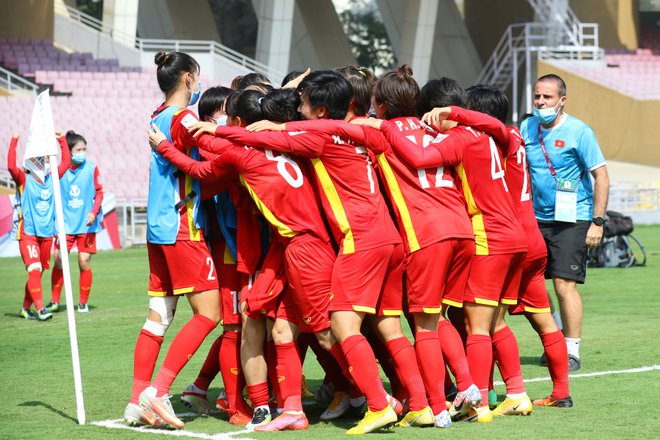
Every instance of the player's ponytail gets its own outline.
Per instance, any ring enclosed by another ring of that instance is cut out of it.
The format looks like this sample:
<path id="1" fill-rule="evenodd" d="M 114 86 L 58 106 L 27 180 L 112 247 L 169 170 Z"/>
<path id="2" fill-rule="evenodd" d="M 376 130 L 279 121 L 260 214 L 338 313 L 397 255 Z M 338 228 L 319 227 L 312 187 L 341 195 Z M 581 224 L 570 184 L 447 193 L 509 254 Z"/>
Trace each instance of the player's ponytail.
<path id="1" fill-rule="evenodd" d="M 247 125 L 264 119 L 261 104 L 259 101 L 265 94 L 255 90 L 238 90 L 230 94 L 227 98 L 225 105 L 227 116 L 233 118 L 240 118 L 243 125 Z"/>
<path id="2" fill-rule="evenodd" d="M 415 116 L 420 93 L 419 87 L 413 76 L 413 71 L 408 65 L 404 64 L 395 71 L 390 72 L 383 76 L 376 84 L 374 88 L 374 99 L 377 104 L 386 104 L 387 107 L 383 116 L 386 119 L 410 116 Z"/>
<path id="3" fill-rule="evenodd" d="M 68 130 L 65 136 L 69 150 L 73 150 L 72 149 L 76 143 L 77 144 L 79 142 L 83 142 L 86 146 L 87 142 L 86 139 L 81 135 L 72 130 Z"/>
<path id="4" fill-rule="evenodd" d="M 168 97 L 178 86 L 181 75 L 185 73 L 199 73 L 200 69 L 199 65 L 196 60 L 186 53 L 180 52 L 173 52 L 167 53 L 160 51 L 155 54 L 154 61 L 157 66 L 157 78 L 160 89 Z"/>
<path id="5" fill-rule="evenodd" d="M 354 111 L 357 116 L 366 116 L 370 110 L 374 75 L 368 68 L 350 65 L 342 68 L 336 69 L 336 72 L 349 82 L 353 89 L 353 99 L 355 103 L 355 109 Z"/>

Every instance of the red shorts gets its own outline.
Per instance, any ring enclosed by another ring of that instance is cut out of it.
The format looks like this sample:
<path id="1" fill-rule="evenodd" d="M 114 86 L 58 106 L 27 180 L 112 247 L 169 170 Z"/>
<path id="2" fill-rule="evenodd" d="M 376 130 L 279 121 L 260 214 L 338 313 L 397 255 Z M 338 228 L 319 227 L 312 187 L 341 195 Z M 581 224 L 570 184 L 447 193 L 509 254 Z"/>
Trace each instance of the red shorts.
<path id="1" fill-rule="evenodd" d="M 522 266 L 526 253 L 521 251 L 519 253 L 488 255 L 473 255 L 464 301 L 469 302 L 494 306 L 498 306 L 500 302 L 509 305 L 513 305 L 517 303 L 518 294 L 522 272 Z"/>
<path id="2" fill-rule="evenodd" d="M 331 245 L 309 234 L 305 234 L 293 238 L 286 247 L 285 256 L 285 266 L 287 278 L 289 285 L 288 294 L 283 300 L 277 316 L 299 326 L 304 333 L 315 333 L 330 328 L 329 314 L 328 309 L 330 303 L 331 281 L 336 255 Z"/>
<path id="3" fill-rule="evenodd" d="M 402 244 L 390 244 L 350 254 L 341 254 L 337 257 L 332 275 L 331 286 L 332 292 L 329 311 L 345 311 L 349 310 L 380 315 L 393 316 L 402 314 L 402 295 L 404 250 Z"/>
<path id="4" fill-rule="evenodd" d="M 92 254 L 97 254 L 96 241 L 96 233 L 86 233 L 84 234 L 66 235 L 67 243 L 67 250 L 70 251 L 73 247 L 74 243 L 77 248 L 79 252 L 84 252 Z M 55 238 L 55 245 L 59 250 L 59 240 L 57 236 Z"/>
<path id="5" fill-rule="evenodd" d="M 246 301 L 248 315 L 253 319 L 258 319 L 265 317 L 275 319 L 280 296 L 281 296 L 285 288 L 287 280 L 284 265 L 284 244 L 277 240 L 273 240 L 255 279 L 252 284 L 243 288 L 240 295 L 240 302 Z"/>
<path id="6" fill-rule="evenodd" d="M 240 294 L 242 287 L 248 284 L 248 275 L 237 272 L 237 266 L 232 254 L 228 249 L 223 239 L 210 241 L 211 249 L 211 254 L 217 271 L 219 284 L 221 309 L 222 313 L 221 325 L 233 325 L 241 323 L 240 302 Z"/>
<path id="7" fill-rule="evenodd" d="M 166 245 L 160 244 L 147 243 L 150 272 L 148 292 L 149 296 L 171 296 L 218 289 L 218 281 L 214 263 L 204 241 L 176 241 L 175 243 Z"/>
<path id="8" fill-rule="evenodd" d="M 523 265 L 522 274 L 519 291 L 518 304 L 512 305 L 509 309 L 509 314 L 534 313 L 550 313 L 550 308 L 544 275 L 547 261 L 547 256 L 531 260 L 526 260 Z"/>
<path id="9" fill-rule="evenodd" d="M 405 269 L 407 286 L 408 310 L 412 313 L 428 313 L 437 314 L 441 312 L 441 302 L 454 306 L 461 307 L 468 277 L 471 260 L 475 249 L 474 241 L 467 239 L 446 239 L 421 249 L 407 256 Z"/>
<path id="10" fill-rule="evenodd" d="M 26 268 L 33 264 L 40 264 L 43 271 L 44 270 L 49 268 L 50 258 L 53 239 L 52 237 L 38 237 L 22 233 L 19 242 L 19 249 Z"/>

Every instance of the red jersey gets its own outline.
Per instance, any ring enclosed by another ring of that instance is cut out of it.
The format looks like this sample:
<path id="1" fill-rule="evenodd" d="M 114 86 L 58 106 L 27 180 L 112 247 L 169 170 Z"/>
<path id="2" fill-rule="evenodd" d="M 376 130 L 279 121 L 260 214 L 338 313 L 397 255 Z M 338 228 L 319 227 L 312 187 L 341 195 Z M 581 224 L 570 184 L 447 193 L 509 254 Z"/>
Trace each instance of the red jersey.
<path id="1" fill-rule="evenodd" d="M 503 146 L 503 153 L 505 161 L 505 178 L 509 189 L 509 193 L 516 208 L 518 217 L 525 232 L 528 248 L 527 259 L 531 260 L 547 256 L 546 244 L 539 230 L 532 203 L 530 181 L 524 142 L 518 128 L 511 126 L 502 131 L 502 124 L 496 119 L 488 115 L 479 112 L 467 110 L 457 107 L 452 107 L 451 119 L 464 124 L 469 125 L 492 135 L 498 144 Z"/>
<path id="2" fill-rule="evenodd" d="M 384 121 L 381 129 L 396 151 L 414 167 L 425 168 L 440 166 L 454 166 L 467 204 L 468 213 L 471 218 L 476 247 L 476 255 L 485 255 L 524 252 L 527 248 L 523 230 L 508 192 L 508 187 L 504 178 L 503 159 L 499 149 L 491 137 L 468 126 L 457 126 L 444 133 L 440 133 L 424 148 L 406 138 L 393 122 Z"/>
<path id="3" fill-rule="evenodd" d="M 381 195 L 373 166 L 365 148 L 339 136 L 334 136 L 317 132 L 295 131 L 250 133 L 239 127 L 227 127 L 221 126 L 216 130 L 216 134 L 238 142 L 296 154 L 310 158 L 311 163 L 316 176 L 316 184 L 321 197 L 322 204 L 341 253 L 348 254 L 389 244 L 402 243 L 390 216 L 384 200 Z"/>
<path id="4" fill-rule="evenodd" d="M 316 120 L 290 123 L 286 126 L 294 130 L 299 129 L 316 130 L 345 137 L 359 144 L 363 144 L 373 152 L 379 165 L 378 169 L 394 207 L 401 234 L 408 253 L 414 252 L 431 244 L 450 238 L 461 238 L 474 239 L 472 227 L 466 211 L 465 200 L 456 187 L 452 167 L 437 167 L 429 169 L 416 169 L 398 155 L 381 132 L 369 128 L 351 124 L 341 121 Z M 405 117 L 392 120 L 398 129 L 411 141 L 419 145 L 427 145 L 435 136 L 435 132 L 423 124 L 415 117 Z"/>
<path id="5" fill-rule="evenodd" d="M 239 174 L 239 180 L 249 193 L 259 210 L 283 238 L 291 238 L 301 233 L 311 233 L 325 242 L 330 241 L 316 200 L 316 196 L 307 175 L 297 162 L 288 155 L 267 149 L 234 146 L 230 148 L 225 148 L 224 152 L 212 161 L 198 162 L 176 151 L 169 143 L 164 141 L 158 146 L 158 152 L 184 172 L 196 178 L 203 180 L 225 174 L 235 169 Z M 198 141 L 200 145 L 207 150 L 212 149 L 214 142 L 222 143 L 227 141 L 204 134 Z"/>

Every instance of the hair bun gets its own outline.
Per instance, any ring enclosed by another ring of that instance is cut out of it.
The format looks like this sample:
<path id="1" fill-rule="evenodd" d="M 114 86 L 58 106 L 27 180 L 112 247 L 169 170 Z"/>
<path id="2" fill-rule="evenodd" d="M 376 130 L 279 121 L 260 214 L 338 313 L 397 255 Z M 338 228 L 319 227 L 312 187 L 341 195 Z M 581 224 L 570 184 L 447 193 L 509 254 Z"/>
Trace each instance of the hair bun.
<path id="1" fill-rule="evenodd" d="M 406 76 L 413 76 L 413 71 L 411 67 L 407 64 L 403 64 L 397 69 L 399 74 L 399 75 Z"/>
<path id="2" fill-rule="evenodd" d="M 155 64 L 159 67 L 160 67 L 165 64 L 168 58 L 168 54 L 164 51 L 160 51 L 155 54 L 154 58 Z"/>
<path id="3" fill-rule="evenodd" d="M 74 130 L 70 130 L 66 132 L 66 135 L 72 136 L 77 134 L 76 133 Z"/>

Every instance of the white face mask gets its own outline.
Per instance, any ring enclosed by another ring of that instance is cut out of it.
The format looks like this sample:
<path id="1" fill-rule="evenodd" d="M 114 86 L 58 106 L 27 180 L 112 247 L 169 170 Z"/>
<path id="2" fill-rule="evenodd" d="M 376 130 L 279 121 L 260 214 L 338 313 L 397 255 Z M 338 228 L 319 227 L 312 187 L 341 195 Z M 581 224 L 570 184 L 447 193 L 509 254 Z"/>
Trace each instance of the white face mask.
<path id="1" fill-rule="evenodd" d="M 553 107 L 549 108 L 541 108 L 543 109 L 535 108 L 533 110 L 533 115 L 540 119 L 541 123 L 546 125 L 552 123 L 557 117 L 560 109 L 562 108 L 560 106 L 561 100 Z"/>

